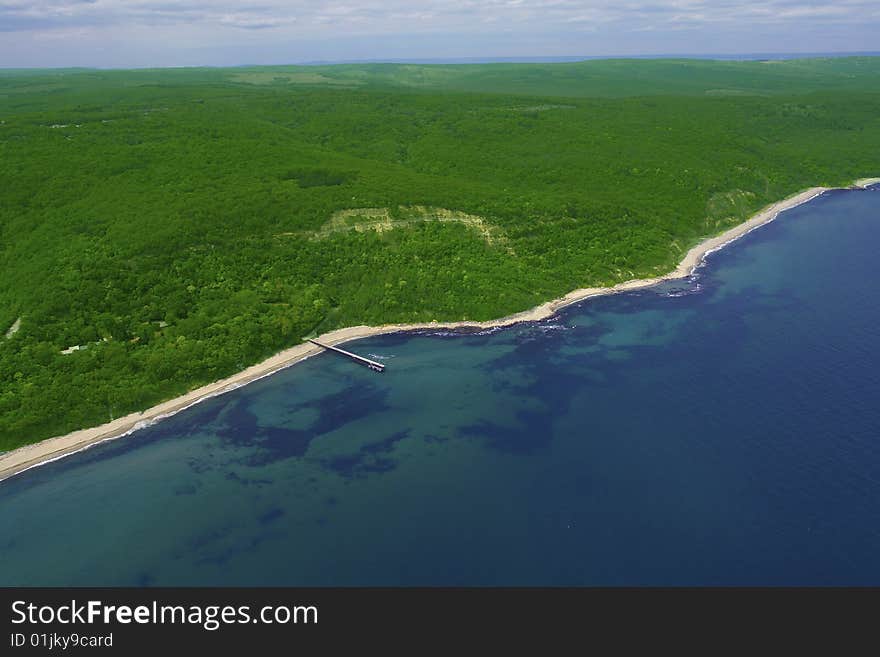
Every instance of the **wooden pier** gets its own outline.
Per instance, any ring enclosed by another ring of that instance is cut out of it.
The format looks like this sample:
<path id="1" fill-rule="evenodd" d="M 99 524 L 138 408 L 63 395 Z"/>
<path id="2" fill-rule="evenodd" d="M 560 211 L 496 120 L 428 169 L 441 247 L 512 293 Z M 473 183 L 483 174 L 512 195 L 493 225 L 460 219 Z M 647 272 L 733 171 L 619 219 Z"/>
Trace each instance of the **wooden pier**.
<path id="1" fill-rule="evenodd" d="M 384 364 L 374 361 L 337 347 L 323 344 L 313 339 L 307 339 L 311 343 L 328 350 L 333 351 L 350 358 L 359 363 L 366 366 L 372 370 L 380 373 L 384 372 L 385 366 Z"/>

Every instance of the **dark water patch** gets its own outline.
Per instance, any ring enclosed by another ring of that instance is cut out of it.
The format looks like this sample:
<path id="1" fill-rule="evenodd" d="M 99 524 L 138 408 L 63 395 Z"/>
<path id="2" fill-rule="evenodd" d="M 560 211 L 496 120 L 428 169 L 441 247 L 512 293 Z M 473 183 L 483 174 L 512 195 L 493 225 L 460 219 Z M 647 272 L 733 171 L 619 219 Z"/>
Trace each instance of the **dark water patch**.
<path id="1" fill-rule="evenodd" d="M 342 476 L 347 477 L 353 476 L 355 469 L 359 467 L 365 457 L 363 454 L 358 454 L 343 456 L 337 456 L 322 460 L 322 464 L 327 470 L 332 471 Z"/>
<path id="2" fill-rule="evenodd" d="M 201 475 L 212 471 L 215 467 L 213 463 L 203 458 L 190 457 L 186 459 L 186 463 L 192 472 L 197 475 Z"/>
<path id="3" fill-rule="evenodd" d="M 346 478 L 361 477 L 371 473 L 380 473 L 392 471 L 397 465 L 396 460 L 383 456 L 393 451 L 397 443 L 409 437 L 411 431 L 407 429 L 393 434 L 379 441 L 373 441 L 362 445 L 356 453 L 339 455 L 319 460 L 323 467 L 329 471 Z"/>
<path id="4" fill-rule="evenodd" d="M 261 525 L 267 525 L 277 521 L 285 515 L 285 510 L 277 506 L 273 506 L 273 507 L 262 513 L 257 518 Z"/>
<path id="5" fill-rule="evenodd" d="M 228 406 L 223 415 L 224 424 L 215 429 L 216 434 L 228 444 L 238 447 L 248 447 L 252 450 L 239 459 L 240 463 L 250 466 L 259 466 L 305 455 L 312 441 L 324 434 L 337 430 L 370 414 L 386 408 L 385 400 L 387 393 L 377 386 L 369 384 L 359 384 L 308 402 L 290 406 L 291 410 L 312 409 L 318 411 L 318 416 L 306 430 L 275 425 L 263 426 L 245 398 L 240 398 Z"/>
<path id="6" fill-rule="evenodd" d="M 567 412 L 575 395 L 582 387 L 581 377 L 556 368 L 551 372 L 534 367 L 534 376 L 531 381 L 524 383 L 520 395 L 523 399 L 540 400 L 539 409 L 531 408 L 517 410 L 514 414 L 515 422 L 512 426 L 506 423 L 501 423 L 485 419 L 459 427 L 458 432 L 461 436 L 480 439 L 486 447 L 503 452 L 516 454 L 527 455 L 549 447 L 553 439 L 553 425 L 557 417 Z"/>
<path id="7" fill-rule="evenodd" d="M 139 587 L 146 587 L 153 586 L 156 581 L 156 576 L 148 572 L 144 572 L 137 575 L 134 580 L 133 585 Z"/>
<path id="8" fill-rule="evenodd" d="M 252 446 L 257 439 L 259 428 L 256 415 L 250 411 L 250 404 L 246 397 L 240 396 L 226 406 L 222 415 L 222 423 L 213 428 L 214 433 L 228 443 L 237 446 Z"/>
<path id="9" fill-rule="evenodd" d="M 319 461 L 326 470 L 348 479 L 359 477 L 364 477 L 372 473 L 384 473 L 394 470 L 397 465 L 397 461 L 386 457 L 378 457 L 363 452 L 352 455 L 332 457 Z"/>
<path id="10" fill-rule="evenodd" d="M 235 471 L 228 471 L 225 476 L 225 480 L 232 481 L 245 486 L 254 486 L 258 487 L 271 485 L 274 481 L 264 478 L 258 478 L 244 477 Z"/>
<path id="11" fill-rule="evenodd" d="M 368 443 L 361 448 L 364 451 L 371 454 L 382 453 L 386 453 L 392 451 L 396 444 L 410 435 L 410 430 L 406 429 L 395 433 L 382 440 Z"/>
<path id="12" fill-rule="evenodd" d="M 512 342 L 513 349 L 480 365 L 481 370 L 491 372 L 507 369 L 520 369 L 533 370 L 556 355 L 561 347 L 566 343 L 566 335 L 562 332 L 555 332 L 544 335 L 526 334 L 515 334 Z"/>
<path id="13" fill-rule="evenodd" d="M 260 452 L 249 457 L 243 458 L 241 462 L 251 466 L 260 466 L 290 458 L 301 457 L 307 452 L 309 445 L 316 435 L 308 431 L 272 426 L 274 427 L 260 427 L 254 437 L 252 445 L 259 444 Z"/>
<path id="14" fill-rule="evenodd" d="M 206 548 L 223 541 L 228 536 L 234 533 L 231 527 L 212 527 L 198 533 L 188 541 L 188 549 L 180 554 L 180 558 L 185 558 L 188 552 L 198 552 Z"/>
<path id="15" fill-rule="evenodd" d="M 548 445 L 550 441 L 547 431 L 532 435 L 528 430 L 528 426 L 519 426 L 513 427 L 486 420 L 482 420 L 476 423 L 459 427 L 459 433 L 462 437 L 479 439 L 489 448 L 503 452 L 525 455 L 529 454 Z"/>
<path id="16" fill-rule="evenodd" d="M 187 436 L 201 433 L 207 427 L 212 425 L 230 404 L 234 404 L 234 398 L 227 394 L 205 399 L 186 410 L 173 416 L 170 421 L 158 423 L 151 428 L 150 437 L 156 439 L 169 435 L 179 436 L 183 435 Z"/>
<path id="17" fill-rule="evenodd" d="M 330 394 L 305 404 L 306 407 L 318 410 L 319 416 L 309 429 L 313 433 L 322 434 L 337 430 L 372 414 L 381 412 L 389 408 L 387 401 L 388 389 L 371 383 L 361 382 L 337 393 Z"/>
<path id="18" fill-rule="evenodd" d="M 655 306 L 651 304 L 662 300 L 655 292 L 649 289 L 641 289 L 622 293 L 605 295 L 581 302 L 583 306 L 580 312 L 585 311 L 589 314 L 599 314 L 612 311 L 616 314 L 636 314 Z"/>

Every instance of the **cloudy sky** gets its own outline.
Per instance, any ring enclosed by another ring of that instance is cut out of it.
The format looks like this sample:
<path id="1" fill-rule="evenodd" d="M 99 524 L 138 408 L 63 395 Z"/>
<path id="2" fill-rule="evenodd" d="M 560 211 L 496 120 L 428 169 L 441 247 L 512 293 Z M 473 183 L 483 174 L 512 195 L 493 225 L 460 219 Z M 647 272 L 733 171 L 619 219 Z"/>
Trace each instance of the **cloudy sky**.
<path id="1" fill-rule="evenodd" d="M 397 59 L 738 53 L 880 51 L 880 0 L 837 0 L 828 3 L 805 0 L 295 0 L 258 0 L 239 2 L 228 0 L 0 0 L 0 67 L 47 66 L 100 66 L 109 67 L 261 64 L 370 59 Z"/>

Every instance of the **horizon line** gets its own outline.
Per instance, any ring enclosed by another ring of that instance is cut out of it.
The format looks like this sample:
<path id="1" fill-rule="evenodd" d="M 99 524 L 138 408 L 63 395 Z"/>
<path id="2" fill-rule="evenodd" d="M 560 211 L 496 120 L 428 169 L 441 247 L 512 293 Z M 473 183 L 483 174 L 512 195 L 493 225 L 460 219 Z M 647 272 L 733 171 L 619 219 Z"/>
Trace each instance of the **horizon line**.
<path id="1" fill-rule="evenodd" d="M 420 65 L 518 63 L 572 63 L 601 60 L 664 59 L 684 59 L 726 61 L 757 61 L 767 59 L 789 60 L 823 58 L 880 57 L 880 51 L 857 51 L 767 51 L 760 51 L 733 53 L 677 53 L 610 55 L 546 55 L 427 57 L 400 58 L 396 57 L 328 60 L 308 60 L 268 64 L 247 63 L 223 65 L 209 64 L 185 64 L 165 66 L 20 66 L 10 66 L 0 65 L 0 70 L 95 70 L 99 71 L 201 68 L 220 69 L 229 68 L 300 66 L 324 66 L 358 64 L 407 64 Z"/>

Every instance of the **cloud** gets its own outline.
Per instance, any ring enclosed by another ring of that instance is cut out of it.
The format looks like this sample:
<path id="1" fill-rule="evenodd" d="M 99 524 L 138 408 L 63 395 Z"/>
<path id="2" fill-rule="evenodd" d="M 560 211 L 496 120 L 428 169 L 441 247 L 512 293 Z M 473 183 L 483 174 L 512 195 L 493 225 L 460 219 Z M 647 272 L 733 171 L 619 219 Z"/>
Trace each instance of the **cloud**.
<path id="1" fill-rule="evenodd" d="M 97 47 L 125 38 L 162 40 L 167 48 L 188 47 L 326 41 L 340 44 L 352 38 L 373 39 L 376 44 L 387 38 L 418 45 L 420 36 L 443 35 L 447 38 L 444 54 L 455 56 L 480 55 L 484 43 L 497 43 L 497 35 L 507 34 L 509 48 L 541 44 L 546 49 L 566 42 L 570 54 L 610 54 L 582 50 L 606 44 L 634 54 L 681 43 L 671 52 L 684 52 L 699 41 L 729 50 L 740 40 L 739 50 L 773 50 L 774 35 L 788 43 L 798 36 L 815 51 L 846 42 L 847 29 L 854 38 L 848 41 L 854 50 L 871 42 L 870 31 L 880 34 L 880 9 L 876 0 L 838 0 L 830 3 L 807 0 L 307 0 L 254 0 L 250 3 L 223 0 L 0 0 L 0 30 L 20 44 L 54 35 L 76 34 L 79 50 L 88 42 Z M 682 41 L 682 30 L 694 33 L 694 44 Z M 10 51 L 0 43 L 0 58 Z M 667 36 L 647 40 L 646 34 Z M 834 32 L 823 38 L 821 30 Z M 431 56 L 423 52 L 412 56 Z"/>
<path id="2" fill-rule="evenodd" d="M 343 30 L 369 29 L 380 32 L 428 29 L 439 30 L 464 29 L 488 22 L 543 27 L 580 23 L 651 23 L 657 26 L 667 23 L 709 24 L 726 21 L 746 25 L 750 23 L 782 23 L 794 20 L 831 19 L 857 22 L 876 12 L 877 0 L 843 0 L 821 3 L 802 0 L 670 0 L 665 2 L 656 0 L 438 0 L 332 0 L 325 2 L 267 0 L 251 5 L 223 0 L 182 0 L 50 0 L 38 1 L 0 1 L 0 23 L 4 30 L 116 25 L 176 25 L 228 26 L 246 29 L 282 28 L 298 25 L 303 28 L 332 25 Z"/>

